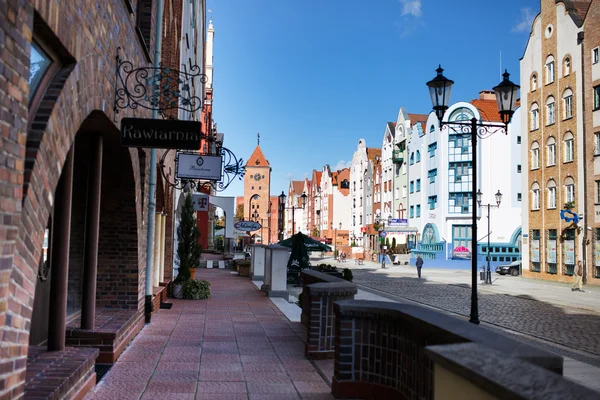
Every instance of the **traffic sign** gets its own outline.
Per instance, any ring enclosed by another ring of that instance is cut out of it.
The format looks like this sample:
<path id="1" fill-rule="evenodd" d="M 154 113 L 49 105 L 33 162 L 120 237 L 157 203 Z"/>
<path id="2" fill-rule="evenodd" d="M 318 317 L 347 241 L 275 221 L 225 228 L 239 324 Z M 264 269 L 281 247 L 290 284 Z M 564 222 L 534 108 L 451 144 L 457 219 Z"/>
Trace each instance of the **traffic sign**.
<path id="1" fill-rule="evenodd" d="M 380 231 L 380 235 L 381 237 L 385 237 L 387 236 L 387 232 L 383 231 L 381 233 Z"/>

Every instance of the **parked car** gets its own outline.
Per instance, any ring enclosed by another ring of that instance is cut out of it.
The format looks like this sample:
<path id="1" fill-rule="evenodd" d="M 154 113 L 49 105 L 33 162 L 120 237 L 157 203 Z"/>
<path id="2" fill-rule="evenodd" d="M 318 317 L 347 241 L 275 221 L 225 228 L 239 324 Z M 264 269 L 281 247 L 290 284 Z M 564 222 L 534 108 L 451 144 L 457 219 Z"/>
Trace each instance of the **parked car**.
<path id="1" fill-rule="evenodd" d="M 512 276 L 518 276 L 520 272 L 521 268 L 521 260 L 518 260 L 506 265 L 501 265 L 496 267 L 496 273 L 503 275 L 509 274 Z"/>

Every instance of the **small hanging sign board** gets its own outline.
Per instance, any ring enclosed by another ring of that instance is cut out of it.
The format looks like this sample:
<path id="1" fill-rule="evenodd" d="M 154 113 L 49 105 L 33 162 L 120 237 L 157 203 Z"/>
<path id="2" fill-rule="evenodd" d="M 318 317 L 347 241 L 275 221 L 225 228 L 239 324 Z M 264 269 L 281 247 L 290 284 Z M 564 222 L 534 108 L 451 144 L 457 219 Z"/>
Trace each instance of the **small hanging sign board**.
<path id="1" fill-rule="evenodd" d="M 136 147 L 162 149 L 198 150 L 200 148 L 201 132 L 201 123 L 197 121 L 165 120 L 157 119 L 131 118 L 123 118 L 121 121 L 121 145 L 127 147 Z"/>

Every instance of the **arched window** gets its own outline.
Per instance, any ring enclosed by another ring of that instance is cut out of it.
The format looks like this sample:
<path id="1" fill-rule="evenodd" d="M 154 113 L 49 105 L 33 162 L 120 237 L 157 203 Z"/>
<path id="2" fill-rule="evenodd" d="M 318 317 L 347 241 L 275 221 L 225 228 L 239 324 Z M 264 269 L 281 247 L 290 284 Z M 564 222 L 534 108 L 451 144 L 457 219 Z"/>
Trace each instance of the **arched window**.
<path id="1" fill-rule="evenodd" d="M 420 151 L 417 150 L 416 153 L 416 161 L 418 164 L 421 160 L 421 156 Z"/>
<path id="2" fill-rule="evenodd" d="M 410 156 L 410 162 L 409 160 L 410 165 L 413 165 L 414 163 L 414 158 L 415 156 L 413 151 Z"/>
<path id="3" fill-rule="evenodd" d="M 530 115 L 530 119 L 531 123 L 530 126 L 532 131 L 535 130 L 539 129 L 539 107 L 537 103 L 533 103 L 531 106 Z"/>
<path id="4" fill-rule="evenodd" d="M 550 209 L 555 209 L 557 200 L 556 183 L 553 179 L 549 180 L 546 186 L 547 186 L 547 208 Z"/>
<path id="5" fill-rule="evenodd" d="M 570 162 L 574 160 L 574 138 L 572 132 L 568 132 L 564 135 L 563 139 L 564 145 L 564 162 Z"/>
<path id="6" fill-rule="evenodd" d="M 556 118 L 555 111 L 555 100 L 553 96 L 549 96 L 546 101 L 546 115 L 547 113 L 546 123 L 547 125 L 551 125 L 555 123 Z"/>
<path id="7" fill-rule="evenodd" d="M 556 164 L 556 142 L 554 138 L 555 137 L 550 137 L 547 141 L 546 145 L 547 147 L 547 166 L 552 166 Z"/>
<path id="8" fill-rule="evenodd" d="M 566 178 L 564 183 L 565 187 L 565 203 L 573 203 L 575 200 L 575 183 L 573 178 L 569 176 L 569 177 Z"/>
<path id="9" fill-rule="evenodd" d="M 546 84 L 554 83 L 555 79 L 555 65 L 554 58 L 551 54 L 550 56 L 548 56 L 545 63 L 546 79 Z"/>
<path id="10" fill-rule="evenodd" d="M 566 76 L 570 75 L 571 69 L 571 60 L 569 56 L 565 57 L 563 65 L 564 71 L 564 76 Z"/>
<path id="11" fill-rule="evenodd" d="M 531 206 L 532 210 L 539 210 L 540 208 L 540 187 L 538 183 L 534 182 L 531 187 L 532 199 L 532 201 Z"/>
<path id="12" fill-rule="evenodd" d="M 539 145 L 537 141 L 534 141 L 531 146 L 531 168 L 532 170 L 540 168 L 539 167 Z"/>
<path id="13" fill-rule="evenodd" d="M 563 117 L 564 119 L 568 119 L 573 117 L 573 93 L 570 88 L 569 90 L 568 87 L 563 93 L 563 105 L 564 113 Z"/>
<path id="14" fill-rule="evenodd" d="M 537 74 L 535 73 L 533 73 L 531 77 L 531 81 L 530 83 L 531 87 L 531 91 L 535 91 L 537 88 L 538 83 Z"/>

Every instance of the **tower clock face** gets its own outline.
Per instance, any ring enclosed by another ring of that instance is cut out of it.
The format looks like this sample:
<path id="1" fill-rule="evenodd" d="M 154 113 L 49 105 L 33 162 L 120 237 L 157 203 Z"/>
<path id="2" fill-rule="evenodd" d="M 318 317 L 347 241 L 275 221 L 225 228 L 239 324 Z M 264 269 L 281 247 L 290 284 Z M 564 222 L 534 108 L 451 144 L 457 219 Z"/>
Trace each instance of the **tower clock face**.
<path id="1" fill-rule="evenodd" d="M 254 176 L 254 178 L 256 181 L 260 181 L 261 177 L 260 173 L 256 173 Z"/>

